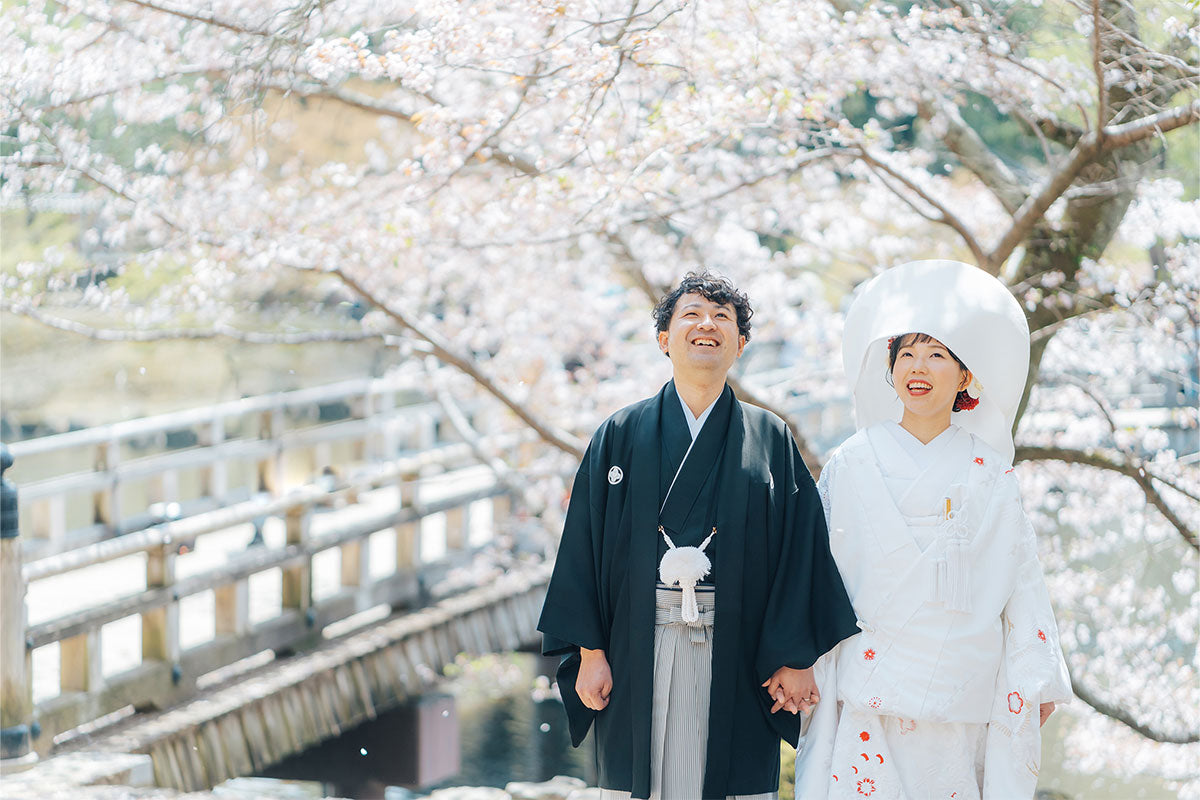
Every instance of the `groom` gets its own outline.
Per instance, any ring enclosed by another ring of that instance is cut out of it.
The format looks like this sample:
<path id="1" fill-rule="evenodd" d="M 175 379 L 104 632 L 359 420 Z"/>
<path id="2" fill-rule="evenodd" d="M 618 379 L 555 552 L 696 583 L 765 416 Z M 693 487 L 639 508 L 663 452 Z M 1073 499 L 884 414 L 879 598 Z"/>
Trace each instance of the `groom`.
<path id="1" fill-rule="evenodd" d="M 576 747 L 594 722 L 602 798 L 682 799 L 773 796 L 779 785 L 779 738 L 796 744 L 800 720 L 795 711 L 809 709 L 818 700 L 810 669 L 819 656 L 859 629 L 830 552 L 821 501 L 784 422 L 771 413 L 738 401 L 725 379 L 749 339 L 751 310 L 747 296 L 721 277 L 691 273 L 654 308 L 659 346 L 672 362 L 673 378 L 656 395 L 616 412 L 594 434 L 576 477 L 555 567 L 538 627 L 544 634 L 543 653 L 563 656 L 558 681 Z M 666 552 L 695 569 L 680 583 L 696 583 L 694 594 L 655 580 Z"/>

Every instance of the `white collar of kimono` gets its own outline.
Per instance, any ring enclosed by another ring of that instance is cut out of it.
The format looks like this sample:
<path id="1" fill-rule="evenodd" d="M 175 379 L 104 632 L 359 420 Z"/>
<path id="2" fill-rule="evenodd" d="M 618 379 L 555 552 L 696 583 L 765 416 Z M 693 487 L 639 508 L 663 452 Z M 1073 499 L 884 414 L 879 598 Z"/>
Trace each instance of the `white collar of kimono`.
<path id="1" fill-rule="evenodd" d="M 912 461 L 912 466 L 916 469 L 923 469 L 929 466 L 945 450 L 946 446 L 954 437 L 959 428 L 952 424 L 946 430 L 939 434 L 927 443 L 922 442 L 898 423 L 889 421 L 883 426 Z"/>
<path id="2" fill-rule="evenodd" d="M 676 392 L 684 413 L 684 417 L 687 423 L 693 443 L 720 397 L 720 395 L 705 409 L 701 413 L 698 417 L 694 416 L 690 409 L 679 393 L 677 388 Z"/>
<path id="3" fill-rule="evenodd" d="M 900 420 L 904 408 L 893 387 L 886 380 L 889 337 L 915 332 L 925 332 L 950 348 L 984 385 L 979 404 L 974 410 L 952 413 L 953 422 L 984 441 L 1011 462 L 1013 456 L 1012 427 L 1026 381 L 1029 358 L 1029 333 L 1027 320 L 1018 302 L 1004 284 L 979 268 L 956 261 L 932 260 L 907 263 L 887 270 L 859 287 L 848 311 L 843 332 L 843 366 L 853 393 L 857 428 L 862 429 L 879 422 Z"/>

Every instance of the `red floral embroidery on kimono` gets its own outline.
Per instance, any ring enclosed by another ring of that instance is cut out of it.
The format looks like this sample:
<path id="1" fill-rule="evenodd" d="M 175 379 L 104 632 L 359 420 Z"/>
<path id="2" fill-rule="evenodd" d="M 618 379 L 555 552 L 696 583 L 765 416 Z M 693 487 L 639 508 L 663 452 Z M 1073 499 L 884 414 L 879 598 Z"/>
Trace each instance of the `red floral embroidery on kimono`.
<path id="1" fill-rule="evenodd" d="M 974 461 L 977 465 L 983 465 L 985 460 L 981 457 L 976 457 L 975 456 Z"/>
<path id="2" fill-rule="evenodd" d="M 1010 468 L 1004 472 L 1006 473 L 1004 474 L 1009 474 L 1014 472 L 1015 470 L 1015 468 Z"/>
<path id="3" fill-rule="evenodd" d="M 1011 713 L 1016 714 L 1021 713 L 1024 704 L 1024 700 L 1018 692 L 1015 691 L 1008 694 L 1008 706 Z"/>
<path id="4" fill-rule="evenodd" d="M 1038 629 L 1037 634 L 1037 638 L 1043 642 L 1047 642 L 1047 638 L 1043 630 Z"/>
<path id="5" fill-rule="evenodd" d="M 875 784 L 872 778 L 864 778 L 857 783 L 857 790 L 859 794 L 866 796 L 873 794 L 875 790 Z"/>
<path id="6" fill-rule="evenodd" d="M 866 649 L 863 654 L 864 660 L 871 661 L 875 659 L 876 654 L 873 649 Z"/>
<path id="7" fill-rule="evenodd" d="M 869 700 L 868 705 L 873 708 L 878 709 L 881 707 L 882 703 L 881 699 L 878 697 L 873 697 Z"/>
<path id="8" fill-rule="evenodd" d="M 862 741 L 867 741 L 870 739 L 870 735 L 867 731 L 862 731 L 859 736 Z"/>

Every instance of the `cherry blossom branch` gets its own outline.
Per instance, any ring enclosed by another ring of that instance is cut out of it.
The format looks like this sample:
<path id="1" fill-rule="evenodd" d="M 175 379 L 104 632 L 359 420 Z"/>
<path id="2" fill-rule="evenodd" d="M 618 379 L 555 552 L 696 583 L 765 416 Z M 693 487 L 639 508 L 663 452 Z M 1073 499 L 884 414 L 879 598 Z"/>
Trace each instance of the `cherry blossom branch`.
<path id="1" fill-rule="evenodd" d="M 1131 714 L 1122 707 L 1101 699 L 1094 693 L 1083 686 L 1068 669 L 1070 675 L 1072 690 L 1076 697 L 1099 713 L 1123 724 L 1145 737 L 1156 742 L 1179 744 L 1189 744 L 1200 742 L 1200 733 L 1174 734 L 1163 733 L 1137 721 Z"/>
<path id="2" fill-rule="evenodd" d="M 1169 109 L 1118 125 L 1111 125 L 1104 129 L 1102 150 L 1108 152 L 1122 148 L 1155 135 L 1159 135 L 1200 121 L 1200 99 L 1196 99 L 1187 104 Z"/>
<path id="3" fill-rule="evenodd" d="M 1025 199 L 1025 194 L 1015 174 L 986 144 L 974 129 L 967 124 L 952 102 L 943 102 L 935 109 L 927 104 L 922 107 L 922 116 L 930 121 L 936 113 L 946 125 L 946 131 L 941 137 L 942 142 L 957 156 L 962 164 L 983 182 L 1011 215 Z"/>
<path id="4" fill-rule="evenodd" d="M 1106 400 L 1093 390 L 1087 382 L 1069 375 L 1063 375 L 1061 379 L 1085 394 L 1094 404 L 1100 412 L 1109 428 L 1110 432 L 1115 434 L 1118 428 L 1110 408 Z M 1126 451 L 1121 450 L 1128 458 L 1132 455 Z M 1042 381 L 1043 386 L 1049 382 Z"/>
<path id="5" fill-rule="evenodd" d="M 548 443 L 577 457 L 582 457 L 583 445 L 566 431 L 561 431 L 540 420 L 513 398 L 466 358 L 456 353 L 438 337 L 410 320 L 405 315 L 376 296 L 339 266 L 328 271 L 407 330 L 428 344 L 434 356 L 470 376 L 486 391 L 498 399 Z M 143 202 L 122 187 L 113 184 L 86 168 L 74 167 L 104 188 L 136 205 Z M 210 244 L 219 244 L 204 236 L 188 231 L 168 216 L 154 210 L 155 215 L 170 227 Z M 316 271 L 311 268 L 289 264 L 287 266 L 304 271 Z"/>
<path id="6" fill-rule="evenodd" d="M 1040 118 L 1031 124 L 1037 132 L 1055 142 L 1066 147 L 1073 147 L 1084 134 L 1083 130 L 1076 126 L 1057 120 L 1046 118 Z"/>
<path id="7" fill-rule="evenodd" d="M 143 87 L 154 82 L 195 75 L 215 75 L 221 71 L 206 67 L 182 67 L 176 70 L 158 74 L 142 79 L 136 79 L 118 85 L 100 89 L 85 95 L 70 98 L 53 104 L 38 106 L 38 111 L 43 113 L 89 102 L 126 91 Z"/>
<path id="8" fill-rule="evenodd" d="M 993 275 L 998 274 L 1001 266 L 1041 219 L 1049 208 L 1071 185 L 1083 169 L 1099 156 L 1156 135 L 1200 121 L 1200 98 L 1188 104 L 1167 110 L 1119 125 L 1113 125 L 1085 134 L 1072 151 L 1065 164 L 1043 184 L 1039 190 L 1031 194 L 1014 215 L 1013 223 L 982 264 Z"/>
<path id="9" fill-rule="evenodd" d="M 446 413 L 446 417 L 456 432 L 468 445 L 477 459 L 488 467 L 499 481 L 507 487 L 523 495 L 528 487 L 527 482 L 521 472 L 512 468 L 505 460 L 486 450 L 483 444 L 483 438 L 471 425 L 466 415 L 455 401 L 451 393 L 443 385 L 437 385 L 435 393 L 436 399 Z"/>
<path id="10" fill-rule="evenodd" d="M 138 330 L 100 329 L 70 320 L 45 314 L 29 305 L 0 300 L 0 310 L 27 318 L 49 327 L 99 341 L 140 343 L 170 340 L 194 340 L 229 339 L 249 344 L 302 345 L 300 344 L 377 340 L 391 344 L 398 339 L 395 335 L 369 331 L 318 331 L 298 333 L 279 333 L 242 330 L 217 322 L 211 328 Z M 425 346 L 419 348 L 466 373 L 482 387 L 506 405 L 542 438 L 551 444 L 578 457 L 582 457 L 582 447 L 567 434 L 552 429 L 537 419 L 474 367 L 469 361 L 454 354 L 431 334 L 407 322 L 405 318 L 380 302 L 340 270 L 333 270 L 334 274 L 368 301 L 375 305 L 422 340 Z M 439 400 L 445 404 L 445 399 L 439 392 Z"/>
<path id="11" fill-rule="evenodd" d="M 1101 28 L 1104 19 L 1101 14 L 1099 0 L 1092 0 L 1091 6 L 1092 18 L 1092 66 L 1097 85 L 1097 129 L 1102 131 L 1107 123 L 1107 90 L 1102 61 Z"/>
<path id="12" fill-rule="evenodd" d="M 193 237 L 201 243 L 212 244 L 212 239 L 204 233 L 190 230 L 160 209 L 157 204 L 149 202 L 135 196 L 126 187 L 115 184 L 89 165 L 78 163 L 72 159 L 54 135 L 53 131 L 40 121 L 29 117 L 19 105 L 14 104 L 20 111 L 22 117 L 30 124 L 38 128 L 47 142 L 59 154 L 61 167 L 77 172 L 102 188 L 134 205 L 149 208 L 149 213 L 171 228 L 182 234 Z"/>
<path id="13" fill-rule="evenodd" d="M 343 88 L 325 87 L 318 89 L 310 89 L 302 86 L 272 85 L 273 90 L 289 92 L 308 98 L 320 98 L 333 100 L 348 106 L 380 115 L 414 123 L 413 114 L 362 93 Z M 489 158 L 529 176 L 540 174 L 540 170 L 528 159 L 507 152 L 501 147 L 491 147 Z"/>
<path id="14" fill-rule="evenodd" d="M 454 352 L 449 344 L 431 331 L 418 324 L 407 315 L 378 296 L 357 279 L 341 267 L 332 267 L 324 272 L 335 276 L 369 303 L 375 306 L 403 328 L 428 344 L 431 353 L 441 361 L 456 368 L 470 377 L 482 388 L 499 400 L 546 442 L 577 458 L 582 458 L 583 446 L 572 434 L 555 428 L 541 420 L 505 391 L 468 359 Z"/>
<path id="15" fill-rule="evenodd" d="M 245 34 L 263 37 L 272 37 L 276 35 L 270 31 L 249 28 L 212 16 L 203 15 L 150 2 L 146 0 L 123 0 L 121 1 L 144 9 L 176 17 L 241 34 Z"/>
<path id="16" fill-rule="evenodd" d="M 1200 537 L 1167 503 L 1153 482 L 1157 480 L 1186 495 L 1192 496 L 1165 479 L 1148 472 L 1144 463 L 1131 460 L 1123 460 L 1101 450 L 1079 450 L 1067 448 L 1022 445 L 1016 448 L 1014 462 L 1029 461 L 1054 460 L 1072 464 L 1080 464 L 1119 473 L 1133 479 L 1142 490 L 1148 500 L 1167 520 L 1193 549 L 1200 551 Z"/>
<path id="17" fill-rule="evenodd" d="M 199 340 L 228 339 L 248 344 L 292 345 L 333 342 L 357 342 L 375 340 L 392 343 L 397 337 L 385 333 L 365 330 L 349 331 L 334 331 L 326 330 L 285 333 L 281 332 L 247 331 L 222 323 L 214 323 L 211 327 L 191 328 L 119 329 L 98 328 L 66 318 L 46 314 L 30 304 L 0 300 L 0 310 L 29 319 L 47 327 L 85 337 L 96 341 L 145 343 L 169 340 Z"/>
<path id="18" fill-rule="evenodd" d="M 1111 433 L 1116 434 L 1118 426 L 1113 415 L 1113 411 L 1105 399 L 1093 390 L 1091 386 L 1084 380 L 1070 376 L 1061 376 L 1060 379 L 1080 390 L 1095 404 L 1109 427 Z M 1156 473 L 1150 472 L 1147 464 L 1143 463 L 1139 467 L 1152 478 L 1193 500 L 1200 503 L 1200 495 Z M 1136 456 L 1129 448 L 1119 447 L 1120 452 L 1128 459 L 1137 460 Z"/>
<path id="19" fill-rule="evenodd" d="M 964 223 L 943 204 L 910 179 L 881 160 L 874 157 L 864 148 L 859 151 L 859 156 L 877 175 L 881 171 L 903 184 L 906 188 L 939 213 L 938 217 L 931 216 L 918 207 L 905 193 L 897 191 L 886 179 L 881 180 L 889 189 L 918 213 L 930 220 L 944 224 L 956 231 L 971 251 L 976 263 L 982 265 L 986 263 L 987 256 L 978 241 Z"/>

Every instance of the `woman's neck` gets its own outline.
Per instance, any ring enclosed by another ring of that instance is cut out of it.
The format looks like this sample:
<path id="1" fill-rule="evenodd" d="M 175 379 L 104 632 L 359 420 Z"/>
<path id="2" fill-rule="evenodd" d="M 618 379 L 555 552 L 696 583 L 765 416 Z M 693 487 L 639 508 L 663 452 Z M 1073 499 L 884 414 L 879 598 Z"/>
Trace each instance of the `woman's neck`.
<path id="1" fill-rule="evenodd" d="M 910 413 L 906 408 L 899 425 L 923 444 L 927 444 L 950 427 L 950 413 L 934 417 L 922 416 Z"/>

